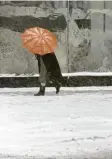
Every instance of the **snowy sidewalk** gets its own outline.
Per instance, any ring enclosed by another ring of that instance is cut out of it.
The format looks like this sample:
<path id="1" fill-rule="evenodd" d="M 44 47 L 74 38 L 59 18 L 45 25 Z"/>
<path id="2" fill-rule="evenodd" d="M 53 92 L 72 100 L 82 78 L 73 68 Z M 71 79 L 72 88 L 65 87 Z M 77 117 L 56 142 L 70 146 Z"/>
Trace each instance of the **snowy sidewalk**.
<path id="1" fill-rule="evenodd" d="M 0 159 L 41 159 L 39 158 L 59 159 L 112 159 L 112 87 L 87 87 L 83 88 L 62 88 L 59 96 L 55 94 L 55 88 L 47 88 L 45 97 L 38 97 L 32 96 L 39 88 L 22 88 L 18 89 L 12 88 L 0 88 Z"/>

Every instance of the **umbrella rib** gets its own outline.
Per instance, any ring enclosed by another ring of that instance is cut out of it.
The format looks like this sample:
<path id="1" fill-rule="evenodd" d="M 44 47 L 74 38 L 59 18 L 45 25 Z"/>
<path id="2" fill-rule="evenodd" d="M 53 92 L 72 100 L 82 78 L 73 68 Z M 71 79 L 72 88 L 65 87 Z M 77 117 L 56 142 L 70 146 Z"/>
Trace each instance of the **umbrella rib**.
<path id="1" fill-rule="evenodd" d="M 45 41 L 48 45 L 51 50 L 53 49 L 48 42 L 44 39 Z"/>
<path id="2" fill-rule="evenodd" d="M 29 32 L 37 34 L 35 33 L 37 33 L 32 27 L 29 31 Z"/>
<path id="3" fill-rule="evenodd" d="M 34 44 L 36 44 L 38 40 L 39 39 L 37 39 Z M 37 43 L 39 44 L 34 47 L 38 47 L 40 43 Z M 33 49 L 33 47 L 29 48 L 32 49 Z"/>
<path id="4" fill-rule="evenodd" d="M 42 45 L 41 46 L 41 54 L 43 52 Z"/>
<path id="5" fill-rule="evenodd" d="M 35 47 L 29 47 L 26 49 L 31 50 Z M 34 46 L 37 42 L 37 39 L 34 44 Z M 37 47 L 39 44 L 36 46 Z"/>
<path id="6" fill-rule="evenodd" d="M 32 37 L 36 37 L 38 36 L 33 34 L 29 33 L 31 34 L 24 34 L 23 33 L 22 38 Z"/>
<path id="7" fill-rule="evenodd" d="M 30 42 L 31 40 L 32 42 L 32 38 L 23 43 L 25 44 Z"/>
<path id="8" fill-rule="evenodd" d="M 55 44 L 57 42 L 56 39 L 51 39 L 47 37 L 45 38 L 50 41 L 50 42 L 55 41 Z"/>
<path id="9" fill-rule="evenodd" d="M 31 39 L 30 39 L 25 42 L 24 43 L 24 44 L 28 43 L 33 40 L 32 36 Z M 37 43 L 37 40 L 36 41 Z"/>
<path id="10" fill-rule="evenodd" d="M 31 41 L 33 40 L 32 37 L 31 38 L 27 40 L 27 38 L 24 43 L 25 45 Z"/>

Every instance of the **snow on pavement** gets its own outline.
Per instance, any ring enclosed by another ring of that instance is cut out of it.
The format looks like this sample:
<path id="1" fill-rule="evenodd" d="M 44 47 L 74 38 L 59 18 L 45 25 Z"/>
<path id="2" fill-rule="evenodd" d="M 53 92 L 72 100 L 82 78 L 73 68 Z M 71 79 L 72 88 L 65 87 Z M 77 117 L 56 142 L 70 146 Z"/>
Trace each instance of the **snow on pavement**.
<path id="1" fill-rule="evenodd" d="M 67 159 L 93 159 L 112 159 L 112 87 L 81 87 L 77 88 L 62 88 L 60 94 L 61 95 L 55 95 L 55 88 L 47 88 L 46 92 L 46 96 L 42 97 L 36 97 L 32 95 L 39 90 L 37 88 L 0 88 L 0 159 L 8 159 L 6 158 L 21 159 L 27 158 L 34 159 L 46 158 Z"/>

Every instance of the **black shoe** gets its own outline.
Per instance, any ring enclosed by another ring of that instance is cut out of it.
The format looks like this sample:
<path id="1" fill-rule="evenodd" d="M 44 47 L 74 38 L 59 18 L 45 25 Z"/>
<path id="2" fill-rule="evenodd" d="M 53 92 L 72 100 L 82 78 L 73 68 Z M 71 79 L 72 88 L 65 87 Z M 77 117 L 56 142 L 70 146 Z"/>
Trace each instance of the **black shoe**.
<path id="1" fill-rule="evenodd" d="M 45 94 L 45 86 L 40 86 L 40 89 L 38 93 L 36 94 L 33 95 L 35 96 L 44 96 Z"/>

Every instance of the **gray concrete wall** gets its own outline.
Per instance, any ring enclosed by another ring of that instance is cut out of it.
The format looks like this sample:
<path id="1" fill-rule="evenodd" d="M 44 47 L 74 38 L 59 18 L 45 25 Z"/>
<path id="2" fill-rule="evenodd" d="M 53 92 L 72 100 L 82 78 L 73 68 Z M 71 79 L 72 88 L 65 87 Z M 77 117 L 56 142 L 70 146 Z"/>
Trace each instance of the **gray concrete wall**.
<path id="1" fill-rule="evenodd" d="M 108 71 L 112 71 L 112 35 L 111 30 L 112 26 L 111 23 L 112 19 L 111 14 L 112 2 L 106 1 L 105 6 L 103 1 L 85 1 L 81 2 L 71 1 L 68 6 L 67 1 L 57 1 L 35 2 L 27 1 L 23 3 L 0 2 L 0 16 L 1 20 L 0 21 L 0 74 L 11 73 L 21 74 L 38 73 L 38 66 L 36 61 L 34 55 L 27 51 L 26 49 L 22 48 L 22 45 L 20 36 L 21 32 L 17 30 L 19 26 L 24 27 L 23 21 L 20 20 L 18 25 L 14 23 L 11 27 L 10 21 L 14 18 L 11 17 L 15 16 L 20 18 L 20 16 L 28 16 L 36 18 L 46 18 L 55 14 L 58 16 L 63 15 L 68 25 L 64 27 L 62 25 L 60 30 L 58 26 L 54 31 L 58 39 L 58 47 L 56 50 L 56 55 L 59 61 L 61 68 L 62 72 L 73 72 L 90 71 L 94 72 L 99 71 L 99 72 Z M 104 7 L 111 10 L 105 11 Z M 6 20 L 5 22 L 5 18 L 9 18 L 9 22 Z M 103 17 L 105 12 L 105 18 Z M 89 10 L 92 9 L 92 12 Z"/>
<path id="2" fill-rule="evenodd" d="M 76 19 L 77 18 L 72 16 L 74 15 L 72 13 L 71 19 L 72 23 L 70 26 L 70 31 L 72 27 L 73 28 L 74 28 L 71 34 L 72 36 L 74 31 L 74 36 L 70 37 L 71 41 L 69 42 L 71 55 L 71 63 L 70 61 L 71 66 L 71 70 L 72 72 L 76 71 L 78 72 L 82 71 L 99 72 L 108 72 L 112 71 L 112 32 L 111 27 L 112 29 L 112 22 L 111 24 L 112 18 L 112 2 L 106 1 L 96 1 L 91 1 L 88 6 L 85 10 L 80 8 L 80 12 L 84 14 L 81 15 L 87 15 L 86 19 L 90 19 L 91 23 L 91 29 L 86 28 L 76 29 L 74 19 Z M 84 19 L 84 16 L 81 18 Z"/>
<path id="3" fill-rule="evenodd" d="M 1 20 L 0 35 L 0 73 L 14 73 L 19 74 L 23 73 L 27 74 L 32 73 L 38 73 L 38 67 L 37 62 L 35 59 L 34 55 L 27 50 L 22 47 L 22 43 L 20 37 L 21 33 L 17 31 L 13 31 L 13 24 L 7 24 L 7 18 L 6 21 Z M 26 3 L 26 7 L 25 4 L 21 4 L 21 6 L 10 3 L 8 4 L 4 2 L 4 6 L 3 3 L 0 7 L 0 17 L 4 18 L 7 17 L 11 19 L 12 16 L 31 16 L 37 18 L 47 17 L 50 15 L 57 14 L 55 15 L 60 15 L 60 14 L 66 17 L 67 12 L 66 3 L 67 2 L 54 2 L 55 7 L 54 5 L 53 7 L 50 2 L 43 2 L 36 6 L 36 4 L 31 2 L 30 2 L 29 6 L 27 1 Z M 59 42 L 58 44 L 58 48 L 56 50 L 56 55 L 59 61 L 62 71 L 62 72 L 66 72 L 67 71 L 67 67 L 66 63 L 67 59 L 66 53 L 67 55 L 66 48 L 66 26 L 64 30 L 63 28 L 61 32 L 57 29 L 55 33 Z M 6 25 L 4 28 L 4 23 L 6 23 Z"/>

